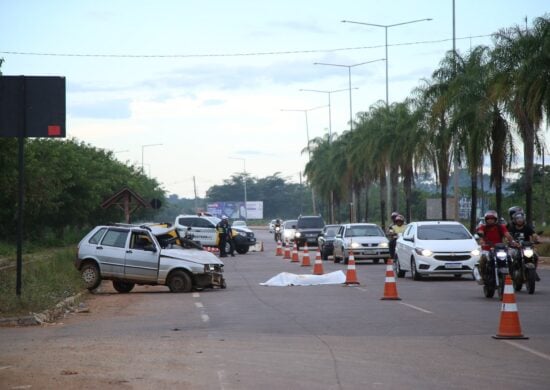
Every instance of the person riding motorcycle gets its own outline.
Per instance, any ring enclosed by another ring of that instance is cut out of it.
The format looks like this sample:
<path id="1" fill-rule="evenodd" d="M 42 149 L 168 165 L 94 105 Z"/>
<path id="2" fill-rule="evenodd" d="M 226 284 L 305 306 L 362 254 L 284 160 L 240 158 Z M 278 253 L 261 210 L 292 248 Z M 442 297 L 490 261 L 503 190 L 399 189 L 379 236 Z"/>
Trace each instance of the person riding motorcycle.
<path id="1" fill-rule="evenodd" d="M 389 228 L 389 250 L 391 258 L 393 259 L 395 258 L 395 254 L 396 242 L 399 234 L 402 234 L 405 230 L 407 226 L 404 222 L 405 221 L 403 215 L 398 214 L 394 216 L 392 212 L 392 218 L 394 222 Z"/>
<path id="2" fill-rule="evenodd" d="M 513 206 L 508 209 L 508 213 L 510 217 L 510 219 L 506 226 L 509 231 L 515 221 L 513 221 L 515 213 L 521 213 L 525 215 L 524 210 L 519 206 Z"/>
<path id="3" fill-rule="evenodd" d="M 534 243 L 539 243 L 538 237 L 534 230 L 532 226 L 526 224 L 525 217 L 523 210 L 514 212 L 510 225 L 509 231 L 512 236 L 519 242 L 524 241 L 528 241 Z M 535 255 L 535 271 L 538 266 L 538 256 Z M 536 280 L 540 282 L 540 278 L 536 272 Z M 516 255 L 515 251 L 512 256 Z"/>
<path id="4" fill-rule="evenodd" d="M 276 242 L 281 240 L 282 226 L 281 220 L 277 218 L 274 224 L 274 237 Z"/>
<path id="5" fill-rule="evenodd" d="M 488 252 L 493 244 L 502 243 L 505 237 L 509 245 L 514 246 L 518 246 L 511 234 L 507 230 L 506 225 L 498 223 L 498 216 L 497 212 L 493 210 L 490 210 L 485 213 L 484 218 L 485 224 L 478 226 L 477 232 L 480 237 L 480 242 L 482 249 L 482 254 L 479 261 L 479 269 L 481 277 L 484 278 L 486 274 L 488 257 L 487 259 L 487 250 Z"/>

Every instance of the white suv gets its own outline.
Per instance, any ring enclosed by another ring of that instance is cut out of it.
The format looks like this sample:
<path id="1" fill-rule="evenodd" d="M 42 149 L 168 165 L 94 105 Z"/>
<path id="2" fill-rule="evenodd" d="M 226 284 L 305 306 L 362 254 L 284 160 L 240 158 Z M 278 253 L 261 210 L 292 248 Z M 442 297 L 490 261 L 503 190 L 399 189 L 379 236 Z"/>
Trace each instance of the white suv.
<path id="1" fill-rule="evenodd" d="M 204 246 L 216 246 L 216 226 L 221 220 L 215 216 L 197 215 L 180 215 L 176 217 L 175 226 L 178 230 L 179 234 L 183 236 L 188 232 L 193 236 L 193 240 L 197 241 Z M 235 245 L 235 249 L 239 254 L 243 254 L 247 253 L 250 246 L 256 245 L 256 239 L 254 234 L 249 228 L 238 226 L 240 227 L 232 227 Z"/>
<path id="2" fill-rule="evenodd" d="M 461 223 L 453 221 L 424 221 L 410 223 L 403 234 L 397 240 L 394 267 L 398 277 L 404 277 L 406 272 L 410 272 L 413 279 L 418 280 L 427 275 L 453 275 L 460 278 L 463 274 L 473 275 L 473 270 L 480 257 L 480 249 L 475 239 Z"/>

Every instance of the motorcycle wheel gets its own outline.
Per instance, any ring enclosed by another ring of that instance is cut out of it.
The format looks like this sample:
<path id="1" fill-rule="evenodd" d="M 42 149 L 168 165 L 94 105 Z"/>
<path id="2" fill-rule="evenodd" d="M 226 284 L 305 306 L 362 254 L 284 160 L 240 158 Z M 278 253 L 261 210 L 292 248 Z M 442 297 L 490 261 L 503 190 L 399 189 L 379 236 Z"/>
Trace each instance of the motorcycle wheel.
<path id="1" fill-rule="evenodd" d="M 486 298 L 493 298 L 495 292 L 495 288 L 494 287 L 490 287 L 486 285 L 484 285 L 483 288 L 484 294 Z"/>
<path id="2" fill-rule="evenodd" d="M 528 292 L 528 294 L 534 294 L 535 290 L 536 276 L 536 270 L 534 269 L 527 269 L 526 272 L 526 288 Z"/>
<path id="3" fill-rule="evenodd" d="M 523 279 L 522 275 L 521 270 L 514 270 L 512 275 L 512 279 L 514 288 L 515 291 L 519 291 L 522 289 L 523 283 Z"/>

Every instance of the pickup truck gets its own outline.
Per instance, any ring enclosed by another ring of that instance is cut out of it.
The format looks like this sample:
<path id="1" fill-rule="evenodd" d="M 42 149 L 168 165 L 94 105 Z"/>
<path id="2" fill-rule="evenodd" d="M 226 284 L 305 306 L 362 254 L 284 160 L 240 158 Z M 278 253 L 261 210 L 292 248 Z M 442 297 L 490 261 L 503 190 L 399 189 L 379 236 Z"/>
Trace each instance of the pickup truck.
<path id="1" fill-rule="evenodd" d="M 212 253 L 197 248 L 187 249 L 175 244 L 178 240 L 167 240 L 174 232 L 174 227 L 120 225 L 108 226 L 96 226 L 78 243 L 77 254 L 74 265 L 80 272 L 87 289 L 94 290 L 99 286 L 102 280 L 111 280 L 116 291 L 123 293 L 129 293 L 136 285 L 165 285 L 173 292 L 188 292 L 194 289 L 199 290 L 209 287 L 227 288 L 223 275 L 223 262 Z"/>

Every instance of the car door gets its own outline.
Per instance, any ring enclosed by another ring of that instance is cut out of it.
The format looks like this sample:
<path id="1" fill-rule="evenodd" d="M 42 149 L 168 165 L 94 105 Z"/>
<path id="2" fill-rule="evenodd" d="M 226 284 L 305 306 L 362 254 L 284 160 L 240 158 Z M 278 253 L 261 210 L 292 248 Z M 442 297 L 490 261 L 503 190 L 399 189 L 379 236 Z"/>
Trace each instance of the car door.
<path id="1" fill-rule="evenodd" d="M 128 247 L 125 254 L 124 277 L 131 280 L 154 281 L 157 279 L 160 254 L 160 248 L 155 240 L 148 231 L 132 231 Z"/>
<path id="2" fill-rule="evenodd" d="M 195 239 L 199 241 L 203 245 L 207 245 L 212 246 L 216 245 L 216 227 L 212 222 L 205 218 L 196 218 L 193 222 L 192 231 Z"/>
<path id="3" fill-rule="evenodd" d="M 413 254 L 415 246 L 415 240 L 414 238 L 416 230 L 416 225 L 412 224 L 407 227 L 407 228 L 401 237 L 397 239 L 396 251 L 399 261 L 400 268 L 404 270 L 410 271 L 410 259 Z"/>
<path id="4" fill-rule="evenodd" d="M 126 253 L 126 244 L 128 240 L 129 233 L 129 229 L 111 228 L 105 233 L 100 243 L 96 247 L 95 253 L 100 265 L 101 272 L 103 276 L 124 277 L 124 265 Z"/>

